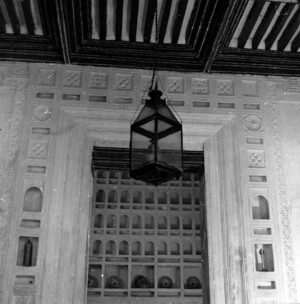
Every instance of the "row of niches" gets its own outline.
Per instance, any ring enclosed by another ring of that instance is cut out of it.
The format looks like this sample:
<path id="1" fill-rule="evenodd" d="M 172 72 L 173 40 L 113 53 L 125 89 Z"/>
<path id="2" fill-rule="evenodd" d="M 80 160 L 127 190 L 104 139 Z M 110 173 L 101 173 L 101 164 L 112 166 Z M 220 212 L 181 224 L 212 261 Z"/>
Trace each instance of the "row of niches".
<path id="1" fill-rule="evenodd" d="M 181 206 L 179 205 L 199 206 L 200 202 L 199 196 L 200 196 L 199 190 L 193 192 L 191 191 L 156 191 L 158 192 L 150 191 L 146 191 L 145 194 L 141 191 L 137 190 L 133 191 L 125 190 L 118 191 L 113 189 L 107 188 L 109 189 L 98 189 L 94 197 L 94 203 L 119 204 L 130 205 L 128 204 L 137 205 L 176 205 Z"/>
<path id="2" fill-rule="evenodd" d="M 90 256 L 108 255 L 112 255 L 114 256 L 118 255 L 125 256 L 123 255 L 142 256 L 169 255 L 171 256 L 186 255 L 192 255 L 197 256 L 201 255 L 201 242 L 200 238 L 196 240 L 172 240 L 168 241 L 164 240 L 148 241 L 135 241 L 129 242 L 124 240 L 118 242 L 114 240 L 109 240 L 104 243 L 100 239 L 95 239 L 91 245 L 90 251 Z"/>
<path id="3" fill-rule="evenodd" d="M 144 182 L 132 179 L 130 177 L 128 170 L 124 171 L 116 171 L 110 170 L 112 171 L 99 171 L 97 172 L 96 183 L 98 184 L 123 185 L 139 185 L 144 186 L 145 184 Z M 164 186 L 190 186 L 199 185 L 200 175 L 201 174 L 196 173 L 184 172 L 182 177 L 181 177 L 177 180 L 172 180 L 159 186 L 160 188 L 164 188 Z"/>
<path id="4" fill-rule="evenodd" d="M 185 289 L 190 290 L 190 295 L 201 295 L 198 291 L 202 290 L 202 272 L 201 265 L 195 266 L 175 265 L 166 265 L 158 264 L 156 268 L 153 264 L 143 265 L 137 264 L 129 265 L 116 265 L 108 264 L 104 265 L 100 264 L 89 264 L 88 283 L 88 295 L 97 295 L 97 292 L 108 290 L 114 294 L 114 292 L 121 292 L 121 290 L 139 291 L 152 290 L 153 292 L 158 289 L 164 290 L 168 294 L 177 289 L 177 293 Z M 140 296 L 154 296 L 154 293 L 141 293 Z M 119 295 L 128 295 L 120 293 Z"/>
<path id="5" fill-rule="evenodd" d="M 201 226 L 200 221 L 200 214 L 179 215 L 175 215 L 169 214 L 167 216 L 161 215 L 162 216 L 155 215 L 151 215 L 146 213 L 142 215 L 132 214 L 129 215 L 125 214 L 106 214 L 105 216 L 101 214 L 96 214 L 94 218 L 94 222 L 93 227 L 99 229 L 105 228 L 114 229 L 118 228 L 121 229 L 153 229 L 164 230 L 168 229 L 173 230 L 191 230 L 200 231 Z"/>
<path id="6" fill-rule="evenodd" d="M 16 261 L 17 266 L 28 267 L 33 267 L 37 265 L 38 251 L 39 238 L 31 236 L 20 236 L 18 241 L 17 262 Z M 40 188 L 33 186 L 26 189 L 24 196 L 23 207 L 23 212 L 34 213 L 39 213 L 42 211 L 43 203 L 43 194 Z M 33 230 L 40 228 L 40 223 L 41 223 L 39 219 L 30 218 L 29 219 L 27 215 L 26 218 L 22 218 L 20 226 L 23 228 Z"/>

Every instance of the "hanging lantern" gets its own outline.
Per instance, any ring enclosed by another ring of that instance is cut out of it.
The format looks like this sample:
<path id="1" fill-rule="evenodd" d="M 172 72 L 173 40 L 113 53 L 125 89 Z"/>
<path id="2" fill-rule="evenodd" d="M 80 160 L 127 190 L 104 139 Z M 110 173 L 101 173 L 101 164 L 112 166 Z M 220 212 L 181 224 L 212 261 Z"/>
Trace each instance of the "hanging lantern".
<path id="1" fill-rule="evenodd" d="M 178 121 L 166 103 L 166 100 L 161 98 L 162 92 L 158 90 L 156 84 L 155 89 L 151 89 L 148 94 L 150 98 L 146 100 L 145 104 L 138 116 L 131 126 L 130 151 L 130 177 L 152 184 L 157 185 L 170 180 L 180 178 L 182 171 L 182 151 L 183 147 L 182 140 L 182 126 Z"/>

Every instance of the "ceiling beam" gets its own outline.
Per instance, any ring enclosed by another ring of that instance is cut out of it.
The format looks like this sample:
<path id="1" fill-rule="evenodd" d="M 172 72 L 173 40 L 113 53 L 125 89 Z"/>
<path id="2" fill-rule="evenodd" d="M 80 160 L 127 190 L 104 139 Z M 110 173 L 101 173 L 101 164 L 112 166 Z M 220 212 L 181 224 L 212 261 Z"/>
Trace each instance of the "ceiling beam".
<path id="1" fill-rule="evenodd" d="M 257 49 L 262 39 L 270 25 L 280 5 L 280 2 L 271 2 L 267 10 L 262 19 L 260 24 L 257 29 L 253 37 L 252 42 L 252 47 L 253 49 Z"/>
<path id="2" fill-rule="evenodd" d="M 185 13 L 187 6 L 188 0 L 180 0 L 177 7 L 177 12 L 175 20 L 174 26 L 171 37 L 171 41 L 173 44 L 177 44 L 183 21 L 185 14 Z"/>
<path id="3" fill-rule="evenodd" d="M 6 33 L 6 27 L 5 23 L 6 24 L 4 16 L 2 12 L 1 6 L 0 8 L 0 33 Z"/>
<path id="4" fill-rule="evenodd" d="M 300 24 L 300 9 L 299 6 L 297 10 L 289 22 L 287 26 L 281 35 L 280 39 L 278 40 L 277 49 L 279 51 L 283 51 L 288 44 L 291 39 L 295 33 L 298 28 Z"/>
<path id="5" fill-rule="evenodd" d="M 35 26 L 32 14 L 32 12 L 30 0 L 23 0 L 21 3 L 24 15 L 24 17 L 27 29 L 29 35 L 34 35 L 35 33 Z"/>
<path id="6" fill-rule="evenodd" d="M 199 3 L 202 1 L 198 2 L 200 1 L 195 1 L 194 4 L 189 20 L 187 24 L 185 35 L 185 41 L 187 42 L 189 39 L 192 29 L 193 24 L 195 20 L 195 17 L 198 9 Z"/>
<path id="7" fill-rule="evenodd" d="M 244 24 L 241 32 L 238 38 L 238 47 L 240 48 L 244 48 L 247 41 L 259 16 L 265 4 L 265 1 L 255 1 L 253 5 L 246 20 L 245 24 Z"/>
<path id="8" fill-rule="evenodd" d="M 266 50 L 270 50 L 278 35 L 282 29 L 290 15 L 290 14 L 294 8 L 295 4 L 291 3 L 286 3 L 282 10 L 281 10 L 280 14 L 277 19 L 272 29 L 268 35 L 265 40 L 265 48 Z"/>
<path id="9" fill-rule="evenodd" d="M 7 12 L 9 16 L 10 20 L 14 33 L 15 34 L 20 34 L 20 25 L 15 9 L 14 2 L 11 0 L 4 0 L 4 2 L 6 6 Z"/>
<path id="10" fill-rule="evenodd" d="M 58 25 L 59 35 L 60 44 L 64 61 L 65 64 L 69 64 L 71 63 L 70 59 L 69 48 L 68 37 L 66 28 L 65 15 L 64 11 L 63 2 L 61 2 L 65 0 L 55 0 L 56 8 L 57 21 Z"/>
<path id="11" fill-rule="evenodd" d="M 155 15 L 156 5 L 156 0 L 149 0 L 148 3 L 146 19 L 145 23 L 144 32 L 144 42 L 149 43 L 151 38 L 153 23 Z M 154 30 L 159 30 L 157 29 L 155 24 Z"/>
<path id="12" fill-rule="evenodd" d="M 99 32 L 100 40 L 106 40 L 107 26 L 107 21 L 106 23 L 107 15 L 107 0 L 103 0 L 99 1 Z"/>
<path id="13" fill-rule="evenodd" d="M 206 5 L 208 0 L 200 0 L 194 4 L 196 9 L 196 4 L 198 4 L 195 15 L 192 17 L 191 15 L 191 21 L 188 26 L 187 30 L 186 41 L 190 44 L 194 44 L 195 39 L 198 32 L 199 27 L 202 21 L 203 16 Z"/>
<path id="14" fill-rule="evenodd" d="M 135 42 L 136 40 L 136 34 L 138 17 L 139 5 L 139 0 L 131 0 L 131 4 L 130 13 L 131 11 L 130 17 L 129 34 L 129 39 L 131 42 Z"/>
<path id="15" fill-rule="evenodd" d="M 163 43 L 166 33 L 167 28 L 170 15 L 171 6 L 172 4 L 172 0 L 166 0 L 165 2 L 165 6 L 161 9 L 163 9 L 163 13 L 161 22 L 159 30 L 159 38 L 158 36 L 159 43 Z"/>
<path id="16" fill-rule="evenodd" d="M 291 45 L 291 51 L 293 52 L 297 52 L 300 47 L 300 31 L 294 39 Z"/>
<path id="17" fill-rule="evenodd" d="M 123 13 L 124 0 L 116 0 L 116 21 L 115 30 L 116 40 L 119 41 L 122 39 L 122 27 L 123 19 L 122 21 Z"/>

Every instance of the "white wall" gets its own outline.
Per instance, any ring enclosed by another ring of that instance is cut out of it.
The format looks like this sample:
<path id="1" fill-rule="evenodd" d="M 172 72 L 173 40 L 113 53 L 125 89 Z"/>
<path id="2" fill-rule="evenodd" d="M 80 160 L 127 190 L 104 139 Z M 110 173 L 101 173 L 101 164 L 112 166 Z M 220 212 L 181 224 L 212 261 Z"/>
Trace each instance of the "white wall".
<path id="1" fill-rule="evenodd" d="M 83 137 L 77 142 L 73 137 L 85 135 L 87 125 L 94 144 L 112 146 L 117 141 L 126 147 L 128 140 L 128 118 L 136 109 L 145 92 L 151 76 L 151 71 L 36 64 L 0 63 L 0 70 L 0 183 L 0 247 L 0 302 L 6 304 L 26 303 L 31 304 L 65 303 L 72 300 L 74 286 L 85 288 L 76 278 L 84 279 L 84 273 L 75 274 L 77 260 L 84 266 L 85 256 L 74 257 L 74 247 L 78 243 L 68 236 L 75 226 L 78 212 L 72 208 L 72 197 L 64 205 L 62 193 L 77 185 L 65 184 L 66 170 L 70 164 L 56 162 L 60 159 L 77 160 L 74 172 L 79 174 L 81 166 L 86 165 L 87 159 L 81 159 L 78 150 L 73 152 L 67 143 L 82 147 L 86 144 Z M 224 181 L 224 190 L 234 186 L 234 198 L 240 208 L 239 221 L 227 223 L 232 229 L 227 245 L 231 253 L 223 258 L 233 265 L 225 270 L 224 276 L 231 279 L 222 292 L 226 294 L 225 304 L 239 304 L 241 298 L 247 304 L 295 304 L 300 300 L 300 256 L 300 188 L 298 184 L 300 164 L 300 122 L 299 115 L 300 81 L 293 79 L 256 77 L 240 75 L 188 74 L 166 72 L 159 72 L 166 92 L 185 122 L 189 122 L 184 127 L 184 139 L 191 149 L 203 149 L 208 137 L 217 134 L 214 144 L 232 163 L 229 172 L 235 172 L 237 179 Z M 42 222 L 40 230 L 29 231 L 20 227 L 20 220 L 32 216 L 24 213 L 22 207 L 25 190 L 32 186 L 39 187 L 43 193 L 44 202 L 43 213 L 34 216 Z M 34 235 L 40 238 L 38 265 L 33 268 L 17 267 L 16 262 L 19 236 Z M 255 258 L 254 245 L 258 243 L 270 243 L 274 246 L 275 272 L 255 272 Z M 253 196 L 263 193 L 269 200 L 272 215 L 270 220 L 257 222 L 252 219 L 251 206 Z M 15 283 L 16 275 L 29 275 L 35 278 L 33 286 Z M 272 227 L 272 236 L 253 236 L 254 227 Z M 268 290 L 258 289 L 256 283 L 261 281 L 276 281 L 276 288 Z M 70 211 L 74 216 L 65 228 L 62 223 Z M 238 277 L 242 268 L 242 282 L 235 282 L 231 276 Z M 32 128 L 37 128 L 50 133 L 34 133 Z M 230 130 L 225 128 L 219 131 L 227 123 L 233 124 Z M 65 290 L 62 281 L 73 288 Z M 225 204 L 232 197 L 228 194 L 224 199 Z M 80 219 L 87 225 L 87 218 Z M 84 303 L 84 296 L 77 301 Z M 231 247 L 231 242 L 240 247 Z M 107 118 L 99 121 L 104 114 Z M 235 151 L 233 156 L 227 151 Z M 234 235 L 241 239 L 235 241 Z M 61 220 L 55 221 L 55 215 Z"/>

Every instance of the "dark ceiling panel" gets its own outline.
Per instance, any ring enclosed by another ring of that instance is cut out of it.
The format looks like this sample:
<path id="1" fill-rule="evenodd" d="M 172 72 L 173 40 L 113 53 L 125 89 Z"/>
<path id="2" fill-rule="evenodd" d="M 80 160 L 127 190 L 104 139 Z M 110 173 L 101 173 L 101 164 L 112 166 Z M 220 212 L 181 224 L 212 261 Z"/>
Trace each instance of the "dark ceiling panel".
<path id="1" fill-rule="evenodd" d="M 299 51 L 300 45 L 300 31 L 294 39 L 291 45 L 291 48 L 292 52 L 297 52 L 298 49 Z"/>
<path id="2" fill-rule="evenodd" d="M 294 4 L 290 3 L 286 3 L 284 6 L 273 27 L 265 40 L 265 46 L 266 50 L 270 50 L 278 35 L 287 21 L 294 7 Z"/>
<path id="3" fill-rule="evenodd" d="M 148 2 L 147 13 L 145 22 L 144 33 L 144 42 L 149 43 L 151 38 L 153 23 L 155 18 L 156 0 L 149 0 Z"/>
<path id="4" fill-rule="evenodd" d="M 264 1 L 257 1 L 256 3 L 255 1 L 251 9 L 248 17 L 244 25 L 240 35 L 238 39 L 238 47 L 240 48 L 244 48 L 245 45 L 254 26 L 257 21 L 258 18 L 261 13 L 262 8 L 264 7 L 265 3 Z"/>
<path id="5" fill-rule="evenodd" d="M 13 1 L 9 0 L 4 0 L 4 4 L 5 4 L 10 21 L 14 32 L 16 35 L 20 34 L 20 24 L 16 13 L 16 9 Z"/>
<path id="6" fill-rule="evenodd" d="M 297 30 L 300 24 L 300 9 L 299 6 L 296 12 L 295 12 L 293 16 L 289 22 L 287 26 L 281 35 L 281 37 L 278 41 L 278 48 L 277 46 L 278 51 L 284 51 L 285 48 Z"/>
<path id="7" fill-rule="evenodd" d="M 139 6 L 139 0 L 131 0 L 131 6 L 130 23 L 129 35 L 129 39 L 131 42 L 135 42 L 136 40 L 137 23 Z"/>
<path id="8" fill-rule="evenodd" d="M 4 34 L 6 31 L 5 21 L 3 13 L 1 7 L 0 8 L 0 34 Z"/>
<path id="9" fill-rule="evenodd" d="M 121 37 L 122 33 L 122 20 L 123 12 L 124 0 L 117 0 L 116 3 L 116 18 L 115 23 L 116 31 L 116 40 L 119 41 L 123 38 Z"/>
<path id="10" fill-rule="evenodd" d="M 177 44 L 179 37 L 180 31 L 182 26 L 183 20 L 187 5 L 188 0 L 180 0 L 178 4 L 177 10 L 176 17 L 174 24 L 174 27 L 172 33 L 172 42 L 173 44 Z"/>
<path id="11" fill-rule="evenodd" d="M 280 5 L 280 3 L 278 2 L 271 2 L 268 7 L 266 12 L 263 17 L 259 26 L 252 40 L 252 47 L 253 49 L 257 49 L 261 41 L 261 40 L 269 27 L 274 17 L 276 12 L 278 9 Z"/>
<path id="12" fill-rule="evenodd" d="M 107 30 L 107 0 L 103 0 L 99 1 L 99 13 L 98 11 L 99 17 L 99 24 L 100 30 L 99 28 L 100 35 L 100 39 L 102 40 L 106 40 Z"/>
<path id="13" fill-rule="evenodd" d="M 162 44 L 164 40 L 168 23 L 170 17 L 170 13 L 172 2 L 172 0 L 166 0 L 163 8 L 163 12 L 162 19 L 159 29 L 159 33 L 158 42 Z"/>
<path id="14" fill-rule="evenodd" d="M 39 62 L 57 62 L 88 65 L 152 69 L 155 61 L 158 69 L 179 71 L 245 73 L 271 75 L 300 75 L 300 65 L 299 54 L 300 40 L 299 26 L 300 28 L 299 2 L 292 0 L 158 0 L 158 31 L 159 44 L 155 44 L 155 8 L 156 0 L 44 0 L 1 0 L 0 5 L 0 59 Z"/>
<path id="15" fill-rule="evenodd" d="M 34 35 L 35 33 L 35 27 L 32 12 L 31 3 L 30 5 L 30 0 L 24 0 L 21 4 L 23 9 L 24 17 L 26 24 L 27 30 L 29 35 Z"/>

